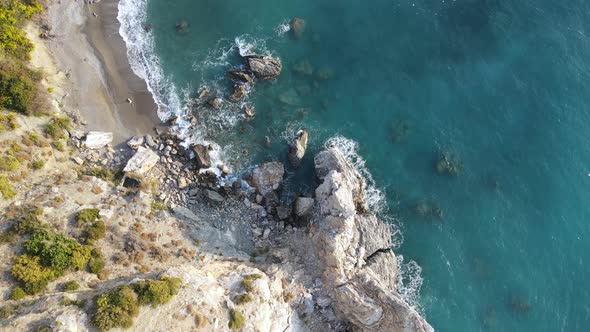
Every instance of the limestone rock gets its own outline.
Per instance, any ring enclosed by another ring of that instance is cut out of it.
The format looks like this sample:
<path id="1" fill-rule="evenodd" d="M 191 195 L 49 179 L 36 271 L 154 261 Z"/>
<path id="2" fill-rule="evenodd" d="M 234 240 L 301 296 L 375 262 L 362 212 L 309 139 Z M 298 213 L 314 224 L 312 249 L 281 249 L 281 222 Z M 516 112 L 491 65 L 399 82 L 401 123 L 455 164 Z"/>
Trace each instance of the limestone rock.
<path id="1" fill-rule="evenodd" d="M 315 218 L 312 236 L 323 270 L 323 283 L 332 300 L 337 315 L 353 324 L 357 331 L 432 332 L 432 327 L 396 292 L 397 261 L 391 249 L 392 244 L 390 227 L 382 222 L 374 215 L 366 211 L 362 192 L 364 183 L 357 170 L 346 159 L 343 153 L 336 148 L 331 148 L 315 156 L 316 174 L 324 182 L 315 190 L 320 212 Z"/>
<path id="2" fill-rule="evenodd" d="M 283 164 L 279 162 L 268 162 L 258 166 L 253 170 L 252 175 L 252 182 L 257 191 L 264 196 L 269 193 L 273 191 L 278 189 L 282 182 L 284 174 L 285 173 Z"/>
<path id="3" fill-rule="evenodd" d="M 131 148 L 136 149 L 140 147 L 140 146 L 144 144 L 144 138 L 141 136 L 133 136 L 127 143 L 127 145 Z"/>
<path id="4" fill-rule="evenodd" d="M 225 199 L 218 193 L 212 190 L 208 190 L 206 191 L 207 197 L 208 199 L 213 202 L 220 203 L 224 202 Z"/>
<path id="5" fill-rule="evenodd" d="M 304 156 L 307 148 L 308 138 L 308 133 L 306 129 L 302 129 L 304 130 L 299 130 L 289 146 L 289 153 L 288 157 L 290 162 L 293 167 L 298 167 L 301 163 Z"/>
<path id="6" fill-rule="evenodd" d="M 267 80 L 273 79 L 279 76 L 282 70 L 282 64 L 280 59 L 269 56 L 256 55 L 246 56 L 247 63 L 250 70 L 258 79 Z"/>
<path id="7" fill-rule="evenodd" d="M 92 131 L 87 134 L 85 143 L 85 147 L 89 149 L 98 149 L 106 146 L 113 141 L 113 133 L 109 132 L 100 132 Z"/>
<path id="8" fill-rule="evenodd" d="M 305 197 L 297 197 L 294 203 L 294 207 L 295 213 L 298 217 L 304 217 L 310 214 L 313 208 L 315 202 L 313 198 Z"/>
<path id="9" fill-rule="evenodd" d="M 199 169 L 204 168 L 208 168 L 212 166 L 210 157 L 208 149 L 208 147 L 201 144 L 197 144 L 192 147 L 192 149 L 195 153 L 196 158 L 197 166 Z"/>
<path id="10" fill-rule="evenodd" d="M 138 180 L 140 180 L 157 164 L 159 160 L 159 156 L 152 150 L 148 148 L 139 147 L 137 151 L 133 157 L 128 161 L 123 171 L 129 176 Z"/>
<path id="11" fill-rule="evenodd" d="M 306 21 L 301 18 L 296 17 L 292 19 L 291 19 L 289 23 L 290 27 L 290 30 L 294 38 L 299 39 L 300 39 L 305 31 L 306 27 Z"/>

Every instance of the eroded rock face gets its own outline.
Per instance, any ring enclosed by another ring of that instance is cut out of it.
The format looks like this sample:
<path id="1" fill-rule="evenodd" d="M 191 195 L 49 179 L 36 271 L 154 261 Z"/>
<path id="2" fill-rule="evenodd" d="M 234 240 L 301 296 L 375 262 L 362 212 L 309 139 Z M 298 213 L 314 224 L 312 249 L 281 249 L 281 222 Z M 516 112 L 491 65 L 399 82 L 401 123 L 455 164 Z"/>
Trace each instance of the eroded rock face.
<path id="1" fill-rule="evenodd" d="M 288 157 L 290 162 L 293 167 L 298 167 L 301 163 L 304 156 L 307 148 L 308 138 L 308 133 L 306 129 L 298 131 L 296 135 L 292 141 L 289 145 L 289 153 Z"/>
<path id="2" fill-rule="evenodd" d="M 360 331 L 425 332 L 433 331 L 432 327 L 396 292 L 397 261 L 392 251 L 391 232 L 390 227 L 382 222 L 374 215 L 366 211 L 363 192 L 363 180 L 358 172 L 338 149 L 332 148 L 317 155 L 315 159 L 316 173 L 323 182 L 316 190 L 316 199 L 319 206 L 319 213 L 315 218 L 312 233 L 316 249 L 323 266 L 323 282 L 340 317 L 349 321 Z"/>
<path id="3" fill-rule="evenodd" d="M 253 74 L 259 79 L 264 80 L 268 80 L 273 79 L 279 76 L 282 70 L 282 64 L 280 59 L 268 56 L 256 55 L 246 56 L 248 67 Z"/>
<path id="4" fill-rule="evenodd" d="M 258 166 L 253 170 L 252 175 L 252 184 L 261 195 L 264 196 L 279 188 L 282 182 L 284 174 L 285 173 L 283 164 L 279 162 L 268 162 Z"/>
<path id="5" fill-rule="evenodd" d="M 92 131 L 87 134 L 85 143 L 85 147 L 89 149 L 98 149 L 106 146 L 113 141 L 113 133 L 109 132 L 100 132 Z"/>

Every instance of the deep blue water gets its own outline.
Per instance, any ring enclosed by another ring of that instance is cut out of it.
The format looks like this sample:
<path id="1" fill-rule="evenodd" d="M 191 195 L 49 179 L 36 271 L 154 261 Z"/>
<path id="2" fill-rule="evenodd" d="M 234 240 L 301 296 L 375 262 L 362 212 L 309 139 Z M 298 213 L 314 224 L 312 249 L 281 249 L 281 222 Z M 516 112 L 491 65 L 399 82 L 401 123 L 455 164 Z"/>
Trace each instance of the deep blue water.
<path id="1" fill-rule="evenodd" d="M 200 133 L 222 144 L 236 168 L 265 159 L 286 159 L 285 134 L 305 126 L 311 134 L 311 150 L 302 168 L 290 174 L 289 189 L 307 191 L 311 189 L 312 156 L 330 136 L 341 135 L 358 142 L 358 154 L 363 157 L 377 187 L 386 195 L 385 219 L 398 218 L 404 241 L 395 252 L 421 265 L 423 282 L 417 301 L 429 321 L 438 331 L 588 331 L 590 316 L 590 112 L 590 1 L 442 0 L 375 0 L 371 2 L 347 0 L 256 1 L 222 0 L 148 0 L 145 23 L 149 24 L 164 81 L 156 87 L 162 102 L 170 102 L 170 85 L 182 101 L 204 84 L 227 94 L 231 83 L 223 71 L 242 62 L 234 45 L 237 39 L 256 43 L 258 52 L 271 52 L 281 58 L 285 67 L 278 81 L 259 83 L 248 99 L 257 107 L 257 117 L 250 123 L 238 119 L 240 112 L 227 105 L 222 113 L 202 111 L 199 116 L 207 130 Z M 462 162 L 462 170 L 456 177 L 437 174 L 435 167 L 437 153 L 448 150 Z M 294 15 L 306 19 L 307 27 L 302 39 L 296 40 L 276 30 L 283 23 Z M 416 212 L 417 203 L 426 201 L 441 208 L 444 217 L 423 216 Z M 174 25 L 183 20 L 188 23 L 188 31 L 178 34 Z M 274 144 L 269 150 L 262 144 L 267 135 Z M 303 73 L 296 67 L 311 68 L 311 73 Z"/>

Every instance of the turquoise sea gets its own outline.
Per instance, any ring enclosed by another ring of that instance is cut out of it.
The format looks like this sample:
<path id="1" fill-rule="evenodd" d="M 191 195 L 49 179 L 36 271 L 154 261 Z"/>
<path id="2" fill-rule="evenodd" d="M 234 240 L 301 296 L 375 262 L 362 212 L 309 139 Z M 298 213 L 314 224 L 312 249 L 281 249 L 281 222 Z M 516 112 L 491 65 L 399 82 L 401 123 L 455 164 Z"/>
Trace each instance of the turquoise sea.
<path id="1" fill-rule="evenodd" d="M 231 83 L 224 71 L 243 62 L 238 53 L 271 53 L 281 58 L 285 67 L 278 81 L 258 83 L 247 101 L 256 106 L 257 114 L 252 122 L 243 121 L 240 111 L 226 103 L 222 111 L 199 111 L 200 128 L 183 132 L 192 139 L 217 141 L 235 170 L 265 159 L 286 160 L 286 138 L 299 128 L 307 128 L 311 137 L 310 151 L 301 169 L 289 171 L 288 192 L 312 190 L 312 156 L 329 139 L 340 135 L 352 140 L 336 139 L 342 146 L 358 148 L 356 159 L 373 185 L 373 206 L 399 229 L 396 253 L 404 256 L 403 292 L 438 331 L 589 331 L 590 318 L 590 2 L 581 0 L 561 1 L 539 0 L 377 0 L 371 1 L 347 0 L 251 1 L 229 0 L 121 0 L 119 17 L 135 71 L 147 80 L 160 105 L 161 116 L 186 115 L 186 102 L 204 85 L 224 95 L 231 91 Z M 457 176 L 439 175 L 435 166 L 439 152 L 449 152 L 463 165 Z M 306 20 L 306 29 L 301 39 L 294 39 L 285 24 L 293 16 Z M 419 214 L 418 206 L 439 207 L 443 217 Z M 265 135 L 273 141 L 270 149 L 263 145 Z"/>

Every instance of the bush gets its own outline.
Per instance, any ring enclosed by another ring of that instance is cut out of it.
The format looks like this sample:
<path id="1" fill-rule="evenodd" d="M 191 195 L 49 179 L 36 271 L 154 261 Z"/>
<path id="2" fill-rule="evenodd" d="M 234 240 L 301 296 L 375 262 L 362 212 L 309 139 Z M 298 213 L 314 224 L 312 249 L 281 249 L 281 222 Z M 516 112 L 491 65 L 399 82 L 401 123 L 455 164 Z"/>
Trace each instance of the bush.
<path id="1" fill-rule="evenodd" d="M 148 280 L 140 281 L 134 284 L 133 288 L 139 297 L 139 303 L 142 305 L 149 305 L 156 307 L 157 305 L 167 303 L 173 295 L 177 294 L 181 281 L 177 278 L 170 278 L 166 276 L 162 276 L 159 280 Z"/>
<path id="2" fill-rule="evenodd" d="M 245 294 L 240 294 L 235 296 L 233 302 L 238 305 L 244 304 L 252 301 L 252 297 L 247 293 L 243 293 Z"/>
<path id="3" fill-rule="evenodd" d="M 16 63 L 12 61 L 0 61 L 0 106 L 9 110 L 25 114 L 40 113 L 34 110 L 39 102 L 39 93 L 37 83 L 41 78 L 41 74 L 26 67 L 24 64 Z"/>
<path id="4" fill-rule="evenodd" d="M 104 259 L 102 254 L 100 250 L 96 248 L 92 250 L 90 260 L 89 258 L 88 264 L 89 272 L 96 274 L 98 274 L 103 270 L 104 266 Z"/>
<path id="5" fill-rule="evenodd" d="M 76 214 L 75 219 L 78 227 L 86 227 L 90 224 L 96 222 L 99 218 L 99 209 L 93 208 L 88 208 L 86 209 L 81 210 Z"/>
<path id="6" fill-rule="evenodd" d="M 8 179 L 6 175 L 0 175 L 0 192 L 3 198 L 8 199 L 12 198 L 16 196 L 16 192 L 13 188 Z"/>
<path id="7" fill-rule="evenodd" d="M 73 239 L 61 234 L 56 234 L 46 230 L 34 232 L 31 238 L 23 243 L 25 253 L 15 259 L 15 262 L 11 270 L 13 277 L 22 285 L 25 292 L 29 294 L 33 294 L 42 291 L 47 285 L 49 281 L 61 276 L 68 270 L 80 270 L 90 266 L 92 259 L 96 260 L 94 252 L 89 246 L 82 245 Z"/>
<path id="8" fill-rule="evenodd" d="M 63 283 L 62 290 L 65 291 L 65 292 L 78 290 L 80 287 L 79 283 L 73 280 Z"/>
<path id="9" fill-rule="evenodd" d="M 5 155 L 1 157 L 0 158 L 0 171 L 13 171 L 17 169 L 20 165 L 20 163 L 14 156 L 10 155 Z"/>
<path id="10" fill-rule="evenodd" d="M 30 59 L 30 52 L 34 48 L 34 44 L 27 38 L 24 31 L 19 28 L 25 19 L 29 18 L 34 14 L 42 10 L 42 6 L 36 1 L 24 0 L 5 0 L 0 3 L 0 54 L 11 56 L 18 59 L 25 60 Z"/>
<path id="11" fill-rule="evenodd" d="M 45 161 L 41 160 L 35 160 L 30 164 L 32 169 L 37 170 L 42 169 L 44 167 L 45 163 Z"/>
<path id="12" fill-rule="evenodd" d="M 26 295 L 25 291 L 20 287 L 17 287 L 13 288 L 9 296 L 9 299 L 12 300 L 18 300 L 23 299 Z"/>
<path id="13" fill-rule="evenodd" d="M 106 227 L 103 221 L 99 220 L 87 228 L 84 234 L 84 240 L 86 244 L 92 244 L 96 241 L 104 237 L 106 233 Z"/>
<path id="14" fill-rule="evenodd" d="M 252 281 L 262 278 L 263 277 L 259 274 L 253 274 L 245 276 L 242 282 L 242 286 L 246 291 L 247 292 L 252 292 L 254 289 L 252 285 Z"/>
<path id="15" fill-rule="evenodd" d="M 128 328 L 132 326 L 134 317 L 138 314 L 140 305 L 151 305 L 155 307 L 159 304 L 167 303 L 173 295 L 177 294 L 181 283 L 181 279 L 163 276 L 158 280 L 148 280 L 140 281 L 130 285 L 120 286 L 106 293 L 99 295 L 95 299 L 96 310 L 92 317 L 92 322 L 99 330 L 104 331 L 117 327 Z"/>
<path id="16" fill-rule="evenodd" d="M 167 204 L 163 201 L 162 201 L 157 200 L 152 202 L 151 207 L 152 211 L 161 211 L 168 210 L 168 208 Z"/>
<path id="17" fill-rule="evenodd" d="M 231 329 L 238 329 L 242 328 L 245 324 L 245 318 L 242 313 L 233 308 L 231 309 L 230 310 L 230 320 L 228 326 Z"/>
<path id="18" fill-rule="evenodd" d="M 133 318 L 138 315 L 139 308 L 138 297 L 131 287 L 127 286 L 121 286 L 110 291 L 110 292 L 100 295 L 96 299 L 96 311 L 92 318 L 93 324 L 101 331 L 106 331 L 117 327 L 128 328 L 133 325 Z"/>
<path id="19" fill-rule="evenodd" d="M 45 124 L 44 129 L 45 134 L 53 139 L 61 139 L 66 138 L 65 131 L 71 130 L 71 121 L 68 117 L 64 116 L 55 117 Z"/>
<path id="20" fill-rule="evenodd" d="M 18 128 L 18 124 L 17 124 L 15 115 L 13 114 L 6 114 L 0 113 L 0 132 L 2 132 L 8 130 L 13 130 L 17 128 Z"/>

